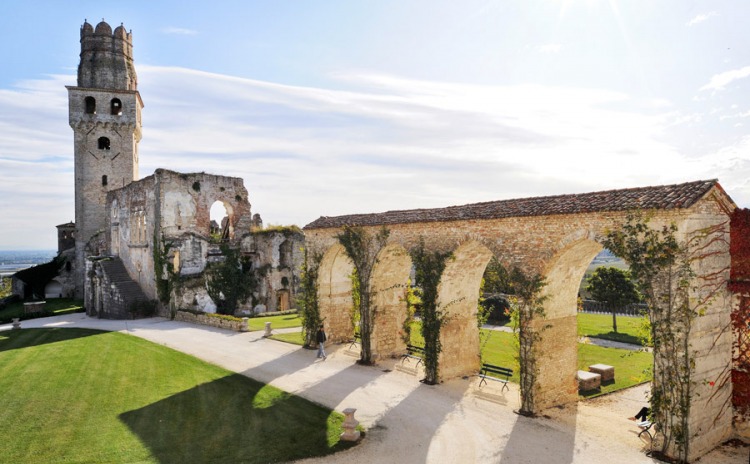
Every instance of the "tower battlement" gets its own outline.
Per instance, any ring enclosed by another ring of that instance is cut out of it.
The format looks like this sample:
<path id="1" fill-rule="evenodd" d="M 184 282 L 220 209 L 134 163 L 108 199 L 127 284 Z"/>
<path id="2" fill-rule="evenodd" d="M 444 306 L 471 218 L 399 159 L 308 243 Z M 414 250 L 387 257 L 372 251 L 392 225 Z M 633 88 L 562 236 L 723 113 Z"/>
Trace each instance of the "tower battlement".
<path id="1" fill-rule="evenodd" d="M 102 20 L 95 28 L 87 21 L 81 26 L 80 35 L 81 50 L 78 71 L 78 87 L 120 90 L 137 90 L 137 76 L 135 70 L 133 58 L 132 32 L 127 32 L 122 24 L 113 30 L 109 24 Z"/>

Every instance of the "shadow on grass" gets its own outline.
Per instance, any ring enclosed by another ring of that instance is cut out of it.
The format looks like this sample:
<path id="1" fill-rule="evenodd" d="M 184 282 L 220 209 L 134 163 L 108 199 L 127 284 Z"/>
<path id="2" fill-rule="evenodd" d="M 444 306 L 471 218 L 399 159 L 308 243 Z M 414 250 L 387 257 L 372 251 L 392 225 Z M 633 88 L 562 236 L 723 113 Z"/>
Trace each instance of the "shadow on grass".
<path id="1" fill-rule="evenodd" d="M 36 328 L 34 329 L 27 329 L 0 331 L 0 352 L 60 342 L 107 333 L 108 332 L 93 329 L 71 328 Z"/>
<path id="2" fill-rule="evenodd" d="M 119 419 L 131 429 L 149 449 L 159 463 L 255 463 L 284 462 L 314 456 L 321 456 L 351 447 L 349 443 L 337 442 L 342 418 L 337 415 L 331 416 L 331 411 L 301 398 L 278 390 L 238 374 L 234 374 L 190 389 L 139 409 L 120 414 Z"/>

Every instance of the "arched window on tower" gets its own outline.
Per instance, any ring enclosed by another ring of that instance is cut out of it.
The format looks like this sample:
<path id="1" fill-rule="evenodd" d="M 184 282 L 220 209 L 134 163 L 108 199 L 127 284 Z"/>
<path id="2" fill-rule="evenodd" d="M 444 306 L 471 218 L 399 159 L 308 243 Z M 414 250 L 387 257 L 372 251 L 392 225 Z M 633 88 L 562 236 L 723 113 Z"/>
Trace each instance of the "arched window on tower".
<path id="1" fill-rule="evenodd" d="M 102 186 L 106 186 L 108 184 L 108 180 L 107 175 L 103 175 L 102 178 Z"/>
<path id="2" fill-rule="evenodd" d="M 105 137 L 100 137 L 98 140 L 98 148 L 101 150 L 110 150 L 110 142 L 109 138 Z"/>
<path id="3" fill-rule="evenodd" d="M 96 112 L 96 101 L 94 97 L 88 96 L 86 96 L 84 102 L 85 100 L 85 112 L 88 114 L 95 114 Z"/>
<path id="4" fill-rule="evenodd" d="M 111 114 L 114 115 L 121 115 L 122 113 L 122 104 L 121 100 L 117 98 L 113 98 L 111 101 Z"/>

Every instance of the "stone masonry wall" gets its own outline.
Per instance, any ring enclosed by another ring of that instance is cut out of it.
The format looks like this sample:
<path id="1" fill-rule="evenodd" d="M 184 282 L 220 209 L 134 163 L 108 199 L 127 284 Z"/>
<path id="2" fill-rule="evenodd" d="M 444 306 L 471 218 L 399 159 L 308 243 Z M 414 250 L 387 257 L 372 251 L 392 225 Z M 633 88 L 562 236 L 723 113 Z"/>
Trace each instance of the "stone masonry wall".
<path id="1" fill-rule="evenodd" d="M 599 211 L 584 213 L 498 218 L 387 224 L 390 234 L 388 243 L 401 245 L 407 250 L 413 249 L 423 237 L 429 250 L 452 251 L 462 244 L 476 242 L 487 248 L 508 268 L 518 266 L 528 274 L 539 273 L 554 280 L 547 284 L 554 297 L 547 302 L 550 328 L 544 331 L 536 349 L 540 371 L 538 381 L 537 406 L 541 409 L 576 400 L 575 377 L 577 366 L 575 323 L 577 288 L 586 266 L 601 247 L 596 240 L 609 230 L 617 228 L 624 222 L 627 211 Z M 691 337 L 696 366 L 694 378 L 697 384 L 690 416 L 691 431 L 696 434 L 691 443 L 691 456 L 699 456 L 731 435 L 731 413 L 726 407 L 731 390 L 731 385 L 709 387 L 722 370 L 728 369 L 731 364 L 731 333 L 727 330 L 731 305 L 726 286 L 729 269 L 728 236 L 728 218 L 733 206 L 719 187 L 713 187 L 691 206 L 646 211 L 654 228 L 673 223 L 678 226 L 678 237 L 684 239 L 711 228 L 719 237 L 701 250 L 705 255 L 694 264 L 698 276 L 696 297 L 705 296 L 709 286 L 716 284 L 713 298 L 706 301 L 704 316 L 697 319 Z M 346 283 L 333 266 L 320 273 L 320 294 L 331 293 L 331 299 L 321 298 L 321 310 L 333 320 L 335 312 L 348 310 Z M 337 247 L 335 235 L 341 231 L 339 227 L 309 227 L 305 229 L 308 248 L 313 252 L 325 252 Z M 375 234 L 381 226 L 375 223 L 364 227 L 370 233 Z M 443 350 L 452 350 L 451 342 L 444 338 Z M 462 283 L 478 289 L 480 280 Z"/>

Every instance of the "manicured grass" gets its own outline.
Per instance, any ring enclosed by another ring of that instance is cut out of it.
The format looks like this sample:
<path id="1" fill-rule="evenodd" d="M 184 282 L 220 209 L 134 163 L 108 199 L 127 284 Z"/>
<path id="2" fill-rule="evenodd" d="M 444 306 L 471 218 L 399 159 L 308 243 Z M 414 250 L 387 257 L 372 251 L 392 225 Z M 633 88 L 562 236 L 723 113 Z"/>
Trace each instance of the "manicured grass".
<path id="1" fill-rule="evenodd" d="M 651 353 L 604 347 L 588 344 L 578 343 L 578 369 L 588 371 L 588 366 L 601 363 L 615 367 L 615 382 L 602 386 L 600 391 L 588 394 L 584 396 L 595 396 L 630 387 L 651 380 L 649 369 L 654 361 Z M 484 362 L 510 368 L 515 372 L 510 380 L 518 384 L 519 380 L 518 374 L 519 368 L 516 359 L 517 350 L 513 333 L 493 331 L 482 352 L 482 358 Z"/>
<path id="2" fill-rule="evenodd" d="M 602 386 L 600 390 L 583 395 L 587 397 L 595 396 L 630 387 L 651 380 L 650 368 L 653 362 L 653 354 L 645 352 L 595 346 L 597 345 L 578 343 L 578 369 L 588 371 L 588 366 L 595 364 L 606 364 L 615 367 L 615 382 Z M 481 329 L 481 335 L 480 344 L 486 340 L 482 348 L 482 362 L 512 369 L 514 373 L 510 380 L 515 383 L 519 383 L 519 367 L 516 359 L 517 351 L 513 333 L 485 329 Z M 276 334 L 270 338 L 300 345 L 304 343 L 301 332 L 284 334 Z M 420 322 L 413 323 L 411 334 L 411 344 L 424 347 L 424 340 L 420 331 Z"/>
<path id="3" fill-rule="evenodd" d="M 642 319 L 641 317 L 626 316 L 618 315 L 617 319 L 618 333 L 612 332 L 612 318 L 611 314 L 602 314 L 578 313 L 578 335 L 641 345 L 641 340 L 639 336 Z"/>
<path id="4" fill-rule="evenodd" d="M 250 331 L 265 330 L 265 322 L 271 322 L 272 329 L 297 327 L 301 327 L 302 322 L 298 314 L 285 314 L 287 315 L 267 316 L 249 318 L 248 323 L 249 329 Z"/>
<path id="5" fill-rule="evenodd" d="M 304 340 L 301 329 L 299 332 L 285 333 L 274 334 L 269 338 L 276 340 L 294 344 L 301 346 L 305 345 L 304 344 Z"/>
<path id="6" fill-rule="evenodd" d="M 2 439 L 0 462 L 27 463 L 54 462 L 58 463 L 143 462 L 176 463 L 284 462 L 310 456 L 322 456 L 347 447 L 339 438 L 343 416 L 303 399 L 165 347 L 129 335 L 82 329 L 24 329 L 0 332 L 0 384 Z"/>
<path id="7" fill-rule="evenodd" d="M 68 298 L 47 299 L 44 307 L 44 311 L 43 315 L 50 316 L 62 315 L 74 312 L 78 312 L 83 310 L 83 304 L 82 300 L 76 300 Z M 24 318 L 24 309 L 23 302 L 10 303 L 6 308 L 0 310 L 0 323 L 6 323 L 11 322 L 13 318 Z"/>

